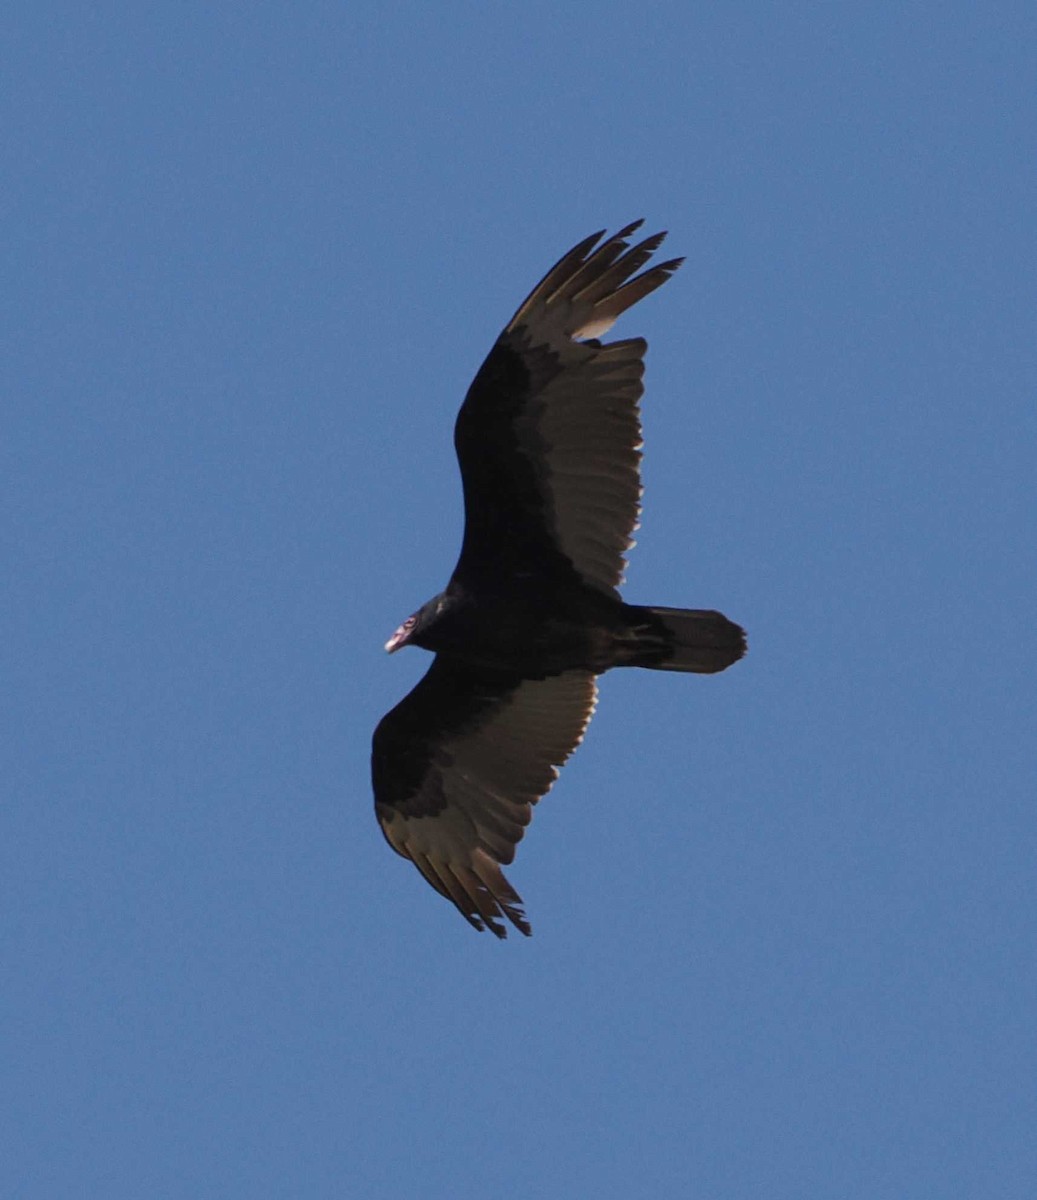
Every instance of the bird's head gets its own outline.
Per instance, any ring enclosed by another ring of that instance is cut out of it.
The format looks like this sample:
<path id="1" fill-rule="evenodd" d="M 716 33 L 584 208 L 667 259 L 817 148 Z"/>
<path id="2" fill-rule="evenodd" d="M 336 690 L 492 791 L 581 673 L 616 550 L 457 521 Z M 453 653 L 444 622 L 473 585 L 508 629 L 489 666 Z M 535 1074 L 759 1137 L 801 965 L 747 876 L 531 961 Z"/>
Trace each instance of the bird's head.
<path id="1" fill-rule="evenodd" d="M 389 654 L 408 644 L 422 644 L 422 634 L 428 631 L 445 606 L 445 598 L 441 595 L 432 599 L 405 620 L 395 631 L 384 647 Z"/>

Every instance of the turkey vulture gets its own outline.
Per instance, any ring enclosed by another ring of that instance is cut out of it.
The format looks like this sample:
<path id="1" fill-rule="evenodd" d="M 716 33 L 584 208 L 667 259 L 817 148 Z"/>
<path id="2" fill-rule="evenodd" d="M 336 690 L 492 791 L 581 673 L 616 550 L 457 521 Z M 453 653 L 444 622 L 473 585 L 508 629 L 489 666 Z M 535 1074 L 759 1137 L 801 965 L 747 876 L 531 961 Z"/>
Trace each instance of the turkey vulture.
<path id="1" fill-rule="evenodd" d="M 506 937 L 504 918 L 527 936 L 531 931 L 519 896 L 503 875 L 539 801 L 581 739 L 596 705 L 596 676 L 617 665 L 706 674 L 722 671 L 745 652 L 744 631 L 717 611 L 627 605 L 617 591 L 639 516 L 641 437 L 639 409 L 646 342 L 641 337 L 604 343 L 598 340 L 624 311 L 664 283 L 684 260 L 668 260 L 641 271 L 666 236 L 662 232 L 631 247 L 626 239 L 643 224 L 639 220 L 603 242 L 604 230 L 581 241 L 545 275 L 503 330 L 472 383 L 456 421 L 454 441 L 463 481 L 465 524 L 461 553 L 446 590 L 426 603 L 397 629 L 384 648 L 390 653 L 409 643 L 436 653 L 429 670 L 409 695 L 381 720 L 373 737 L 372 770 L 376 813 L 385 837 L 475 928 Z"/>

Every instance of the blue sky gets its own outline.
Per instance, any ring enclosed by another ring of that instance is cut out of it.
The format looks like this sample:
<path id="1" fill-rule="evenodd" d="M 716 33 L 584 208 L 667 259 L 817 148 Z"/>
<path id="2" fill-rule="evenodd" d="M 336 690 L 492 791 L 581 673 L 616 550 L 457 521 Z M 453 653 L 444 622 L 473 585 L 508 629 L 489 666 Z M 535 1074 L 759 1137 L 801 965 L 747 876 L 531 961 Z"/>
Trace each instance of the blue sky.
<path id="1" fill-rule="evenodd" d="M 3 157 L 0 596 L 4 1127 L 0 1191 L 11 1197 L 467 1197 L 1030 1198 L 1036 1185 L 1035 634 L 1034 76 L 1037 18 L 1026 4 L 422 4 L 9 4 L 0 23 Z M 367 778 L 371 729 L 426 668 L 422 652 L 382 653 L 394 625 L 446 581 L 462 532 L 451 423 L 472 374 L 521 297 L 558 255 L 590 231 L 640 217 L 688 261 L 675 279 L 621 320 L 617 335 L 648 337 L 644 521 L 625 592 L 632 601 L 720 608 L 750 631 L 749 658 L 715 679 L 613 671 L 586 741 L 540 809 L 510 875 L 528 903 L 533 939 L 479 937 L 381 841 Z"/>

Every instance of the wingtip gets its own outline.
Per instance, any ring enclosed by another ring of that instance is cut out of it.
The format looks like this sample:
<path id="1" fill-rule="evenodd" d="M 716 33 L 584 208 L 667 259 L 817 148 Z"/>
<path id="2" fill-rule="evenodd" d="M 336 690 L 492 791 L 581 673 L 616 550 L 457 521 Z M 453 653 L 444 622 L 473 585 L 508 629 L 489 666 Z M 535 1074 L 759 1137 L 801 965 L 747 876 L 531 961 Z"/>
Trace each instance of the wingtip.
<path id="1" fill-rule="evenodd" d="M 638 218 L 621 229 L 613 236 L 615 240 L 626 238 L 642 227 L 644 223 L 644 218 Z"/>
<path id="2" fill-rule="evenodd" d="M 506 940 L 508 936 L 508 926 L 499 920 L 485 913 L 479 914 L 473 914 L 459 910 L 469 924 L 479 932 L 489 931 L 499 940 Z M 525 917 L 524 912 L 504 905 L 498 900 L 504 915 L 515 929 L 527 937 L 532 937 L 531 925 Z"/>
<path id="3" fill-rule="evenodd" d="M 656 252 L 667 236 L 667 231 L 663 230 L 649 236 L 637 244 L 634 250 L 648 257 Z"/>
<path id="4" fill-rule="evenodd" d="M 532 929 L 530 924 L 521 910 L 514 912 L 508 912 L 506 909 L 506 914 L 515 928 L 526 937 L 532 937 Z"/>

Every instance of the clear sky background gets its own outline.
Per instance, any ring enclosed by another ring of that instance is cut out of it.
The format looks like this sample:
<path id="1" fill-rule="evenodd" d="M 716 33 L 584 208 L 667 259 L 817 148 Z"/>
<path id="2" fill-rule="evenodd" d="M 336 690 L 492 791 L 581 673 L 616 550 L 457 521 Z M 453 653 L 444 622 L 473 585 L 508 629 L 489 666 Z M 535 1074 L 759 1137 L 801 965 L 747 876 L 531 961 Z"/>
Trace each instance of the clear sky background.
<path id="1" fill-rule="evenodd" d="M 2 180 L 0 418 L 3 1131 L 0 1190 L 5 1197 L 618 1198 L 683 1195 L 723 1200 L 1027 1198 L 1037 1194 L 1037 847 L 1035 271 L 1037 12 L 1031 3 L 342 3 L 8 4 L 1 22 Z M 540 808 L 511 873 L 534 923 L 533 939 L 478 936 L 381 840 L 367 774 L 371 729 L 427 667 L 422 651 L 384 656 L 386 636 L 448 578 L 460 542 L 461 493 L 450 439 L 457 406 L 496 333 L 537 278 L 575 240 L 641 215 L 687 265 L 616 327 L 648 338 L 644 520 L 625 593 L 634 601 L 720 608 L 750 631 L 748 658 L 718 678 L 612 672 L 586 741 Z"/>

